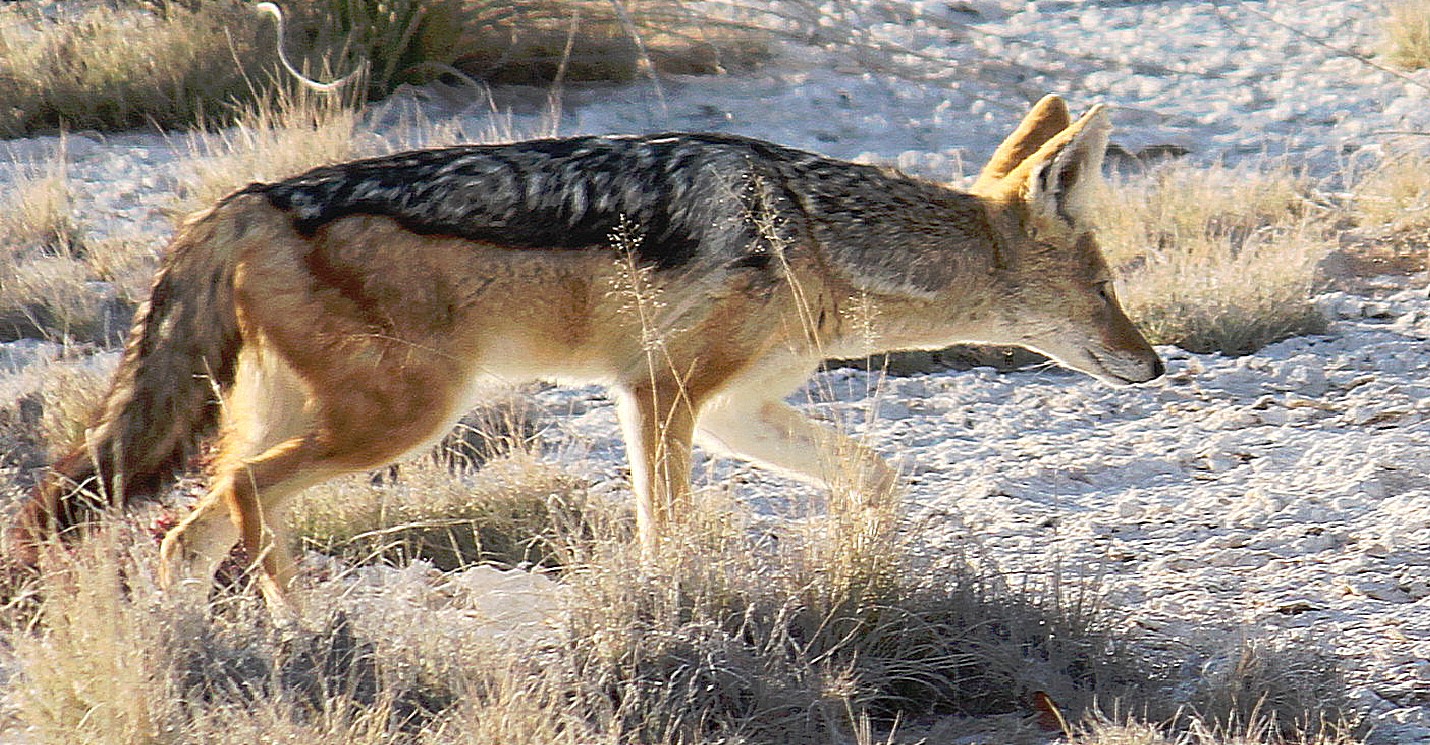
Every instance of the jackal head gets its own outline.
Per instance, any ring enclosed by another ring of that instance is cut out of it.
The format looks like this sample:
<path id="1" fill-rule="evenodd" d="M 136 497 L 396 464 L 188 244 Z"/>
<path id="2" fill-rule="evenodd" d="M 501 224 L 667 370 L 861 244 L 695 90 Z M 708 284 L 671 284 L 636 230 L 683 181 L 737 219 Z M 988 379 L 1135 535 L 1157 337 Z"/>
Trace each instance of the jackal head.
<path id="1" fill-rule="evenodd" d="M 1101 183 L 1101 166 L 1110 127 L 1106 110 L 1098 105 L 1072 123 L 1062 99 L 1048 95 L 1031 110 L 1016 131 L 1001 144 L 971 190 L 985 202 L 996 239 L 994 329 L 995 342 L 1025 346 L 1048 356 L 1063 365 L 1115 385 L 1145 382 L 1161 375 L 1165 367 L 1151 346 L 1126 316 L 1115 295 L 1110 271 L 1093 233 L 1092 196 Z"/>

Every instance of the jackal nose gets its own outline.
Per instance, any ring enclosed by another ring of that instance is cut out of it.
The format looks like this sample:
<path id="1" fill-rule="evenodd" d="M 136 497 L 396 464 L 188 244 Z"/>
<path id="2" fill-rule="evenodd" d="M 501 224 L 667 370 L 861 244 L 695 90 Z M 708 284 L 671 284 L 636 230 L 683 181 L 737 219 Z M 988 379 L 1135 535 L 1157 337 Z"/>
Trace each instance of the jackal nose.
<path id="1" fill-rule="evenodd" d="M 1150 373 L 1148 380 L 1153 380 L 1160 377 L 1164 374 L 1166 369 L 1163 360 L 1157 355 L 1153 355 Z"/>

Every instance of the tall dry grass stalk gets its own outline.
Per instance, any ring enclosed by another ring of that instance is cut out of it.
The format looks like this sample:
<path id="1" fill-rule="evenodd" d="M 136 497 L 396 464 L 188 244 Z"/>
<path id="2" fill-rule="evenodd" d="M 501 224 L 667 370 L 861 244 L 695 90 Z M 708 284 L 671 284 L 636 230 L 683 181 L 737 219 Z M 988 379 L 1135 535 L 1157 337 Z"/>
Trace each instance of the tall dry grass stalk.
<path id="1" fill-rule="evenodd" d="M 351 103 L 340 96 L 321 95 L 300 90 L 296 92 L 278 92 L 241 112 L 231 126 L 211 133 L 195 135 L 190 138 L 191 156 L 182 169 L 173 211 L 178 215 L 184 215 L 210 206 L 221 197 L 249 183 L 278 180 L 319 166 L 353 159 L 377 149 L 378 138 L 359 129 L 359 113 Z"/>
<path id="2" fill-rule="evenodd" d="M 209 207 L 221 197 L 250 183 L 281 180 L 320 166 L 421 147 L 434 147 L 474 141 L 512 138 L 497 116 L 486 132 L 472 134 L 458 122 L 434 123 L 417 114 L 402 117 L 390 131 L 378 133 L 363 126 L 363 112 L 347 97 L 299 90 L 270 92 L 253 105 L 242 109 L 230 127 L 188 136 L 190 155 L 181 169 L 176 198 L 169 211 L 178 217 Z"/>
<path id="3" fill-rule="evenodd" d="M 1154 343 L 1175 344 L 1191 351 L 1245 354 L 1282 338 L 1323 331 L 1325 320 L 1309 301 L 1317 287 L 1316 267 L 1329 249 L 1328 222 L 1305 197 L 1308 186 L 1303 178 L 1287 170 L 1258 171 L 1250 168 L 1200 167 L 1177 164 L 1153 171 L 1149 176 L 1115 182 L 1103 195 L 1105 207 L 1100 210 L 1099 238 L 1120 281 L 1118 292 L 1127 311 Z"/>

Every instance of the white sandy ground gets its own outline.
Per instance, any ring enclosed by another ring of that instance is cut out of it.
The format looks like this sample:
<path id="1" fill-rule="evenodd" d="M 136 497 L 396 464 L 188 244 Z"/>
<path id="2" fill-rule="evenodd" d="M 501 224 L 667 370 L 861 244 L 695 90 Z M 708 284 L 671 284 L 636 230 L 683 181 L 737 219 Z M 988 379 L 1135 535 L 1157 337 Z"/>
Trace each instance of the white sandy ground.
<path id="1" fill-rule="evenodd" d="M 985 370 L 886 379 L 860 372 L 831 372 L 812 387 L 815 413 L 843 423 L 909 469 L 908 509 L 925 529 L 923 549 L 934 555 L 977 548 L 1012 573 L 1059 571 L 1101 580 L 1109 605 L 1139 639 L 1184 657 L 1189 670 L 1227 662 L 1217 656 L 1241 635 L 1289 640 L 1340 656 L 1381 743 L 1430 743 L 1430 332 L 1424 276 L 1392 283 L 1374 299 L 1332 293 L 1319 301 L 1334 324 L 1328 336 L 1288 340 L 1237 360 L 1164 348 L 1170 374 L 1151 385 L 1116 390 L 1052 369 L 1001 375 Z M 792 50 L 757 72 L 741 76 L 665 80 L 659 93 L 648 83 L 567 91 L 560 133 L 684 130 L 735 131 L 843 157 L 877 160 L 940 179 L 973 172 L 1028 103 L 1048 91 L 1065 94 L 1076 109 L 1100 101 L 1116 105 L 1114 142 L 1131 151 L 1165 143 L 1185 147 L 1201 162 L 1283 156 L 1328 178 L 1401 144 L 1392 133 L 1428 129 L 1430 73 L 1395 75 L 1332 51 L 1296 32 L 1361 55 L 1376 52 L 1384 10 L 1381 2 L 971 1 L 906 3 L 902 16 L 860 22 L 868 38 L 900 44 L 939 63 L 907 57 L 931 76 L 921 83 L 861 65 L 855 54 Z M 68 137 L 70 173 L 87 230 L 162 237 L 183 144 L 153 135 L 75 133 Z M 354 596 L 378 608 L 421 608 L 428 628 L 482 634 L 514 595 L 529 601 L 525 628 L 539 628 L 545 581 L 482 569 L 442 581 L 444 602 L 434 603 L 419 567 L 404 572 L 368 571 Z M 576 467 L 621 491 L 623 460 L 611 407 L 595 390 L 541 393 L 553 457 L 583 456 Z M 812 491 L 736 462 L 702 463 L 705 483 L 737 482 L 736 494 L 760 512 L 783 516 Z M 55 354 L 49 344 L 0 344 L 0 396 L 17 396 L 43 368 L 29 363 Z M 519 134 L 541 132 L 545 92 L 497 91 L 500 124 Z M 422 91 L 407 93 L 432 116 L 456 115 L 475 133 L 493 122 L 490 104 L 466 105 Z M 0 142 L 0 164 L 47 159 L 54 137 Z M 398 106 L 371 117 L 379 133 L 397 119 Z"/>

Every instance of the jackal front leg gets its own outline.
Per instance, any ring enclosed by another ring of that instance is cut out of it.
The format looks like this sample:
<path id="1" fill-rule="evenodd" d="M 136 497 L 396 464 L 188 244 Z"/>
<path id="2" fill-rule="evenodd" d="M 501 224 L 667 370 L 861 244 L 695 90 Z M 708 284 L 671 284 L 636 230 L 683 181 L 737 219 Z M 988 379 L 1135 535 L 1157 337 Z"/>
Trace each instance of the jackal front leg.
<path id="1" fill-rule="evenodd" d="M 890 497 L 898 483 L 897 473 L 877 454 L 834 429 L 811 421 L 794 407 L 781 400 L 745 400 L 732 396 L 707 405 L 697 422 L 702 441 L 735 454 L 841 492 L 851 493 L 865 505 L 880 504 Z"/>
<path id="2" fill-rule="evenodd" d="M 670 524 L 690 515 L 691 508 L 691 454 L 694 425 L 694 408 L 685 390 L 677 385 L 664 386 L 638 386 L 620 395 L 619 413 L 629 454 L 637 513 L 637 527 L 643 547 L 648 551 L 654 549 L 661 535 L 667 532 Z"/>

